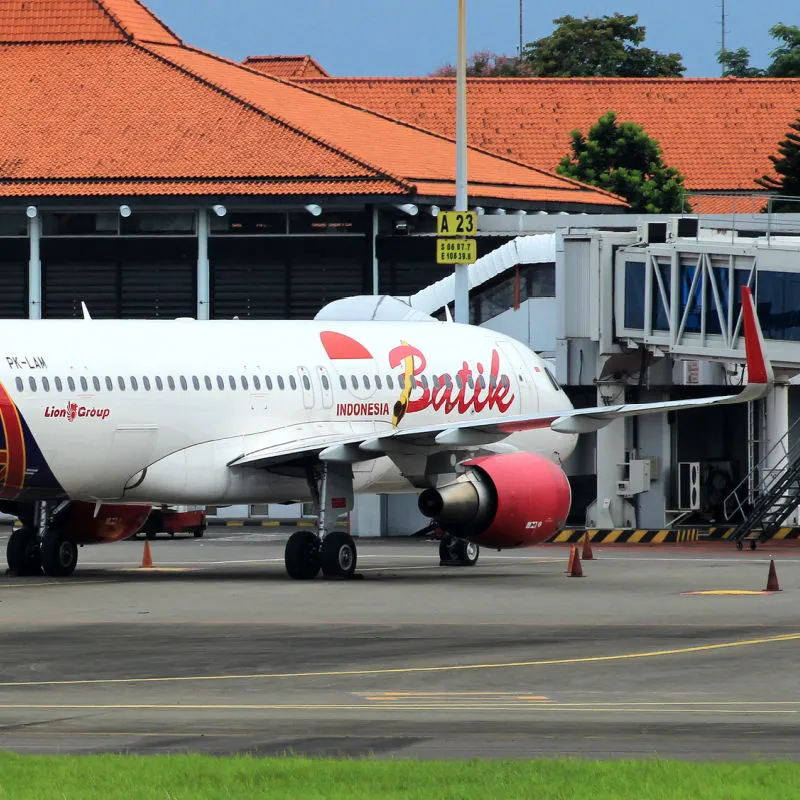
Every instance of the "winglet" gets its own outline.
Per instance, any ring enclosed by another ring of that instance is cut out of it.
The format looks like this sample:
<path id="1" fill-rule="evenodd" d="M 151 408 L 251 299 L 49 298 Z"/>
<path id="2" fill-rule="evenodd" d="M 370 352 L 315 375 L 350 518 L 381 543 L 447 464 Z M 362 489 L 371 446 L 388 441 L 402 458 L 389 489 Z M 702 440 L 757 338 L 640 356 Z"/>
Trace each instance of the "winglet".
<path id="1" fill-rule="evenodd" d="M 742 304 L 742 313 L 747 367 L 748 373 L 748 384 L 765 385 L 771 386 L 774 382 L 774 373 L 770 362 L 766 355 L 763 334 L 755 312 L 752 295 L 750 288 L 743 285 L 741 290 Z"/>

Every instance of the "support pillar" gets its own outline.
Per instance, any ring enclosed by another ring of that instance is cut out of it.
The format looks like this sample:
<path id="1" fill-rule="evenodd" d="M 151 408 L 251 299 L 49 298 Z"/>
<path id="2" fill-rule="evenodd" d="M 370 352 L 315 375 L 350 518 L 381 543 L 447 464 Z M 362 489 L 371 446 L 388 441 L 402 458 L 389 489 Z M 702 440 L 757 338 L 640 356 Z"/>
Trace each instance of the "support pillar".
<path id="1" fill-rule="evenodd" d="M 198 213 L 198 251 L 196 277 L 197 313 L 197 320 L 210 320 L 210 267 L 208 255 L 209 225 L 209 219 L 208 212 L 205 208 L 201 208 Z"/>
<path id="2" fill-rule="evenodd" d="M 42 319 L 42 269 L 40 252 L 41 232 L 41 218 L 38 214 L 32 218 L 28 217 L 29 247 L 28 287 L 28 306 L 30 319 Z"/>
<path id="3" fill-rule="evenodd" d="M 377 295 L 380 293 L 379 288 L 379 263 L 377 253 L 377 241 L 379 229 L 379 210 L 373 205 L 371 217 L 372 221 L 371 230 L 371 245 L 372 267 L 372 294 Z"/>
<path id="4" fill-rule="evenodd" d="M 597 495 L 595 501 L 588 506 L 585 526 L 594 528 L 636 527 L 635 510 L 632 504 L 617 494 L 617 483 L 619 479 L 618 465 L 625 462 L 625 452 L 626 432 L 624 419 L 619 419 L 598 430 L 596 434 L 596 457 Z M 597 388 L 597 406 L 617 404 L 625 401 L 625 384 L 603 384 Z"/>
<path id="5" fill-rule="evenodd" d="M 360 494 L 355 496 L 354 506 L 350 516 L 350 529 L 351 535 L 361 538 L 373 538 L 385 535 L 385 515 L 384 510 L 385 502 L 383 497 L 379 495 L 368 495 Z"/>

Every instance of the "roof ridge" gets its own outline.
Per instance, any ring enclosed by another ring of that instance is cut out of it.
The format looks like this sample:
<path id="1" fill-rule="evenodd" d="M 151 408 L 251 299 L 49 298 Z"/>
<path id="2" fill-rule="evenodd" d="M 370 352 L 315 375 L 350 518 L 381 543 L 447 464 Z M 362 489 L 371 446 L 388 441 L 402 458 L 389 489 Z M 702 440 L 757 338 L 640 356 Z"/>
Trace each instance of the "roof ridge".
<path id="1" fill-rule="evenodd" d="M 149 42 L 166 44 L 167 42 L 144 38 L 139 38 L 131 29 L 130 25 L 126 24 L 115 11 L 113 7 L 114 0 L 92 0 L 109 18 L 129 42 L 136 41 Z M 174 33 L 160 18 L 139 0 L 128 0 L 128 2 L 132 2 L 138 9 L 149 17 L 153 22 L 173 39 L 175 43 L 182 44 L 181 38 Z"/>
<path id="2" fill-rule="evenodd" d="M 142 43 L 136 43 L 140 48 L 185 74 L 249 108 L 279 123 L 285 127 L 369 170 L 382 177 L 393 182 L 407 190 L 414 186 L 406 180 L 389 172 L 318 136 L 295 124 L 291 123 L 270 111 L 265 110 L 225 88 L 183 66 L 172 61 L 151 50 Z M 275 81 L 295 90 L 304 90 L 292 82 L 247 67 L 241 63 L 217 55 L 189 45 L 181 44 L 178 49 L 191 51 L 238 68 L 258 77 Z M 319 95 L 327 100 L 333 100 L 326 95 Z"/>
<path id="3" fill-rule="evenodd" d="M 756 83 L 800 82 L 800 77 L 688 77 L 682 78 L 666 77 L 503 77 L 491 76 L 493 77 L 467 77 L 468 83 L 495 83 L 504 84 L 521 83 L 525 84 L 544 83 L 628 83 L 632 84 L 651 83 L 679 84 L 692 83 Z M 440 76 L 314 76 L 301 79 L 312 82 L 320 82 L 325 81 L 362 83 L 369 82 L 400 83 L 404 82 L 455 83 L 456 77 Z"/>

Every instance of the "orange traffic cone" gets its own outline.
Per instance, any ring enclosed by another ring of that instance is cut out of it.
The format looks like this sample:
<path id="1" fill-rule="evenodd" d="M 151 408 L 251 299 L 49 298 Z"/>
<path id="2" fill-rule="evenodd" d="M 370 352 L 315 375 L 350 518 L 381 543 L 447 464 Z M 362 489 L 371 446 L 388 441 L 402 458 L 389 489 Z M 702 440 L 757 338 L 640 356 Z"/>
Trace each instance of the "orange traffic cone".
<path id="1" fill-rule="evenodd" d="M 770 564 L 767 583 L 766 587 L 764 591 L 769 592 L 776 592 L 781 591 L 778 582 L 774 560 L 771 559 Z"/>
<path id="2" fill-rule="evenodd" d="M 141 566 L 141 568 L 153 568 L 153 562 L 149 542 L 148 540 L 145 540 L 143 556 Z"/>
<path id="3" fill-rule="evenodd" d="M 589 534 L 587 530 L 585 533 L 583 544 L 582 560 L 594 560 L 593 552 L 591 547 Z"/>
<path id="4" fill-rule="evenodd" d="M 570 574 L 572 571 L 577 549 L 575 545 L 570 545 L 570 550 L 568 562 L 565 574 Z"/>
<path id="5" fill-rule="evenodd" d="M 568 577 L 584 577 L 578 547 L 573 544 L 570 561 L 570 567 L 568 571 Z"/>

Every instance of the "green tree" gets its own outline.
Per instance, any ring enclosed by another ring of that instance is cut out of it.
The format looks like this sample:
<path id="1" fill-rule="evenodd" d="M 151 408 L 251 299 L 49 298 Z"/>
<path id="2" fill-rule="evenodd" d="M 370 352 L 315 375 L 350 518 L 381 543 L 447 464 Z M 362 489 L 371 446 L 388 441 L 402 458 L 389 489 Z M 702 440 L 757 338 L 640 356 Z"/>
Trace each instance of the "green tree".
<path id="1" fill-rule="evenodd" d="M 545 77 L 681 77 L 685 70 L 681 55 L 677 53 L 666 54 L 640 46 L 645 39 L 646 27 L 638 25 L 638 15 L 616 14 L 597 18 L 585 17 L 581 19 L 568 15 L 553 20 L 556 27 L 551 35 L 528 44 L 523 53 L 523 57 L 535 75 Z"/>
<path id="2" fill-rule="evenodd" d="M 717 57 L 718 62 L 723 68 L 723 77 L 737 77 L 741 78 L 754 77 L 762 77 L 766 74 L 764 70 L 750 66 L 750 52 L 746 47 L 741 47 L 735 50 L 722 50 L 718 52 Z"/>
<path id="3" fill-rule="evenodd" d="M 778 145 L 778 155 L 769 156 L 778 177 L 764 175 L 759 179 L 755 179 L 757 184 L 771 191 L 784 196 L 800 198 L 800 118 L 790 125 L 790 129 L 785 138 Z M 787 202 L 775 201 L 772 205 L 772 211 L 800 212 L 800 202 Z"/>
<path id="4" fill-rule="evenodd" d="M 501 55 L 486 51 L 482 51 L 472 54 L 467 60 L 467 76 L 472 77 L 536 77 L 530 66 L 520 58 Z M 455 77 L 457 68 L 451 64 L 446 64 L 432 73 L 432 77 Z"/>
<path id="5" fill-rule="evenodd" d="M 626 199 L 635 213 L 675 213 L 689 208 L 684 203 L 683 178 L 677 170 L 664 164 L 658 143 L 647 135 L 642 127 L 632 122 L 617 123 L 616 114 L 610 110 L 591 127 L 587 137 L 577 130 L 571 133 L 571 152 L 562 159 L 557 168 L 557 173 L 614 193 Z"/>
<path id="6" fill-rule="evenodd" d="M 800 77 L 800 28 L 793 25 L 789 26 L 779 23 L 769 29 L 769 34 L 774 39 L 779 40 L 783 43 L 770 52 L 770 57 L 774 60 L 766 70 L 767 77 Z"/>

